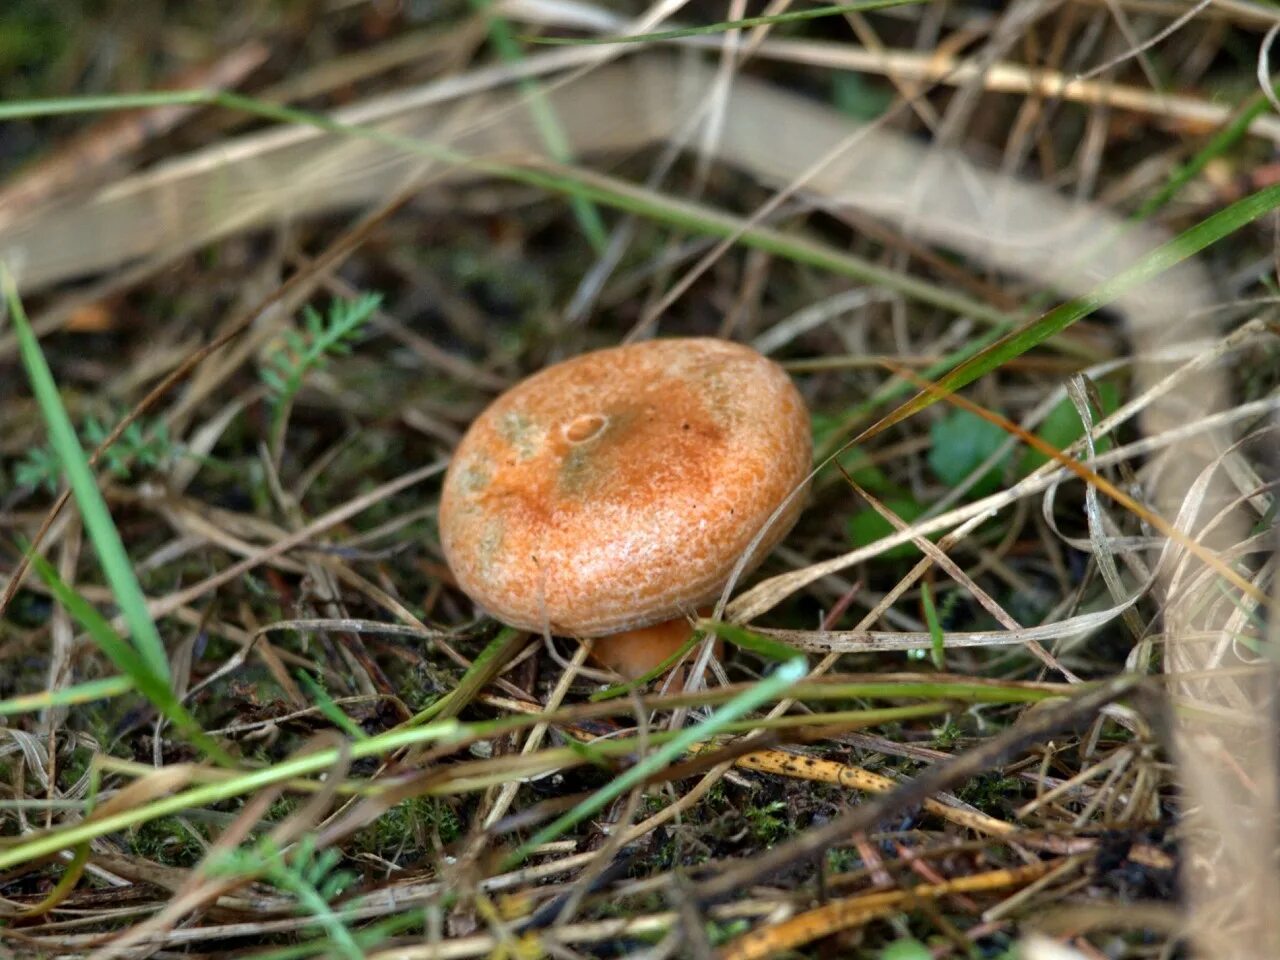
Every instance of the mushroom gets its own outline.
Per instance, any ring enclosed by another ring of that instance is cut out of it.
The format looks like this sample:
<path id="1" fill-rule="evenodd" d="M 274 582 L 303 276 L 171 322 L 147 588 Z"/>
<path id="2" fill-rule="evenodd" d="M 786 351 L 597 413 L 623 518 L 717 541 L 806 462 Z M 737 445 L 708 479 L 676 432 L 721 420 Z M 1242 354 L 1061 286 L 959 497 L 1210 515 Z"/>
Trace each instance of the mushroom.
<path id="1" fill-rule="evenodd" d="M 746 346 L 714 338 L 657 339 L 588 353 L 544 369 L 502 394 L 475 420 L 459 444 L 444 481 L 438 520 L 444 554 L 460 589 L 495 618 L 517 628 L 596 640 L 592 658 L 632 679 L 651 670 L 688 641 L 688 615 L 720 594 L 734 567 L 774 512 L 786 504 L 755 546 L 744 570 L 752 569 L 789 530 L 798 516 L 812 455 L 809 419 L 801 396 L 781 367 Z"/>

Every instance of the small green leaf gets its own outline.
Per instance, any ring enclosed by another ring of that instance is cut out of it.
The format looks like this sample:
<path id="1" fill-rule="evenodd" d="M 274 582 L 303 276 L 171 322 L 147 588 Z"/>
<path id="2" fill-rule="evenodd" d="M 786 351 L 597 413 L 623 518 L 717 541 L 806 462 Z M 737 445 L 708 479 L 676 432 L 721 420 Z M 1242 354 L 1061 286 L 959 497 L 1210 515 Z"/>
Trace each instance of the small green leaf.
<path id="1" fill-rule="evenodd" d="M 1064 397 L 1051 411 L 1036 432 L 1037 436 L 1060 450 L 1065 449 L 1084 435 L 1084 425 L 1074 405 L 1068 397 Z M 1114 382 L 1104 381 L 1097 384 L 1098 392 L 1103 404 L 1103 417 L 1113 413 L 1119 406 L 1119 388 Z M 1037 450 L 1029 448 L 1024 451 L 1019 468 L 1022 475 L 1028 474 L 1050 460 L 1046 455 Z M 1096 449 L 1100 453 L 1110 449 L 1111 443 L 1109 438 L 1104 438 L 1096 443 Z"/>
<path id="2" fill-rule="evenodd" d="M 871 83 L 865 76 L 857 72 L 837 70 L 830 72 L 834 104 L 838 110 L 855 119 L 864 122 L 869 122 L 882 116 L 893 102 L 893 95 L 882 86 Z"/>
<path id="3" fill-rule="evenodd" d="M 270 365 L 265 365 L 261 368 L 260 377 L 269 389 L 276 393 L 283 393 L 286 388 L 285 382 L 275 368 Z"/>
<path id="4" fill-rule="evenodd" d="M 770 637 L 759 634 L 738 625 L 724 622 L 705 620 L 699 623 L 699 628 L 711 631 L 734 645 L 775 661 L 786 662 L 794 659 L 799 654 L 796 649 Z"/>
<path id="5" fill-rule="evenodd" d="M 944 634 L 929 584 L 926 582 L 921 584 L 921 601 L 926 622 L 931 639 L 931 655 L 934 666 L 940 671 L 945 670 L 945 645 Z"/>
<path id="6" fill-rule="evenodd" d="M 927 461 L 937 477 L 949 487 L 956 487 L 1008 439 L 1008 434 L 998 426 L 967 410 L 960 409 L 952 412 L 931 427 L 931 447 Z M 1000 488 L 1003 469 L 998 465 L 976 481 L 969 491 L 974 498 L 984 496 Z"/>
<path id="7" fill-rule="evenodd" d="M 915 939 L 910 938 L 896 941 L 883 949 L 879 955 L 879 960 L 932 960 L 933 955 L 926 945 Z"/>
<path id="8" fill-rule="evenodd" d="M 58 456 L 50 447 L 42 446 L 29 450 L 25 458 L 16 464 L 14 470 L 14 481 L 17 486 L 36 489 L 43 487 L 50 493 L 56 493 L 61 472 L 61 462 Z"/>
<path id="9" fill-rule="evenodd" d="M 849 541 L 855 547 L 867 546 L 897 531 L 890 522 L 873 509 L 868 507 L 849 518 L 846 525 Z M 925 513 L 925 508 L 914 500 L 907 498 L 887 498 L 882 504 L 909 525 Z M 919 556 L 920 550 L 912 543 L 904 543 L 889 549 L 880 555 L 883 559 L 899 559 Z"/>

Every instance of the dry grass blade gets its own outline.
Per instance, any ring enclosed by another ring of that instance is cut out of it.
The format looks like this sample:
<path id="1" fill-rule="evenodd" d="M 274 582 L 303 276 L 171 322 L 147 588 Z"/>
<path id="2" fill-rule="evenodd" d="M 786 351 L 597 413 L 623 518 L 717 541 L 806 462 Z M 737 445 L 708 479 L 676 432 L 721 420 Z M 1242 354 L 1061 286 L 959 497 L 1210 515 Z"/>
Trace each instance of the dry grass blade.
<path id="1" fill-rule="evenodd" d="M 1231 567 L 1216 553 L 1134 499 L 1092 469 L 1004 417 L 1000 416 L 961 396 L 920 377 L 913 371 L 895 364 L 885 364 L 899 376 L 909 380 L 935 399 L 940 399 L 973 413 L 994 424 L 1069 470 L 1198 558 L 1247 596 L 1262 604 L 1269 605 L 1273 602 L 1264 592 Z"/>
<path id="2" fill-rule="evenodd" d="M 864 72 L 883 75 L 904 84 L 934 83 L 961 87 L 979 81 L 988 92 L 1017 94 L 1130 110 L 1145 116 L 1210 127 L 1228 122 L 1231 109 L 1204 97 L 1070 75 L 1044 66 L 1029 67 L 1017 62 L 1003 61 L 984 65 L 946 50 L 923 52 L 905 49 L 873 50 L 867 47 L 816 39 L 770 37 L 755 46 L 755 56 L 815 68 Z M 509 15 L 533 23 L 592 31 L 620 30 L 623 20 L 590 5 L 558 0 L 504 0 L 498 6 Z M 1271 115 L 1253 117 L 1250 133 L 1280 142 L 1280 122 Z M 677 41 L 679 45 L 705 49 L 719 47 L 716 39 L 693 36 Z"/>
<path id="3" fill-rule="evenodd" d="M 936 899 L 956 894 L 988 892 L 1027 883 L 1040 878 L 1058 866 L 1053 860 L 1036 865 L 1002 870 L 886 892 L 867 894 L 835 901 L 798 915 L 778 924 L 767 926 L 742 936 L 724 947 L 718 954 L 719 960 L 762 960 L 802 946 L 842 930 L 893 914 L 922 901 Z"/>

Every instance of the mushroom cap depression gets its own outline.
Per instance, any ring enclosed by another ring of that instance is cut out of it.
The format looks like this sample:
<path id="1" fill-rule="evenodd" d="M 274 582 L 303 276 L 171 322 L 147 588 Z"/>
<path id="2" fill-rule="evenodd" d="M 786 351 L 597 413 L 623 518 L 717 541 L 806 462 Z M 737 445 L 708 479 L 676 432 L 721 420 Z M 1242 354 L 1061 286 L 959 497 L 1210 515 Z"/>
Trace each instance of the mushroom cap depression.
<path id="1" fill-rule="evenodd" d="M 506 391 L 477 418 L 459 444 L 444 481 L 438 524 L 445 556 L 460 588 L 494 617 L 516 628 L 584 637 L 600 636 L 680 616 L 713 599 L 764 522 L 808 476 L 812 453 L 809 420 L 802 398 L 782 368 L 746 346 L 711 338 L 655 340 L 591 352 L 547 368 Z M 804 494 L 795 495 L 755 550 L 748 570 L 788 532 L 798 514 Z"/>

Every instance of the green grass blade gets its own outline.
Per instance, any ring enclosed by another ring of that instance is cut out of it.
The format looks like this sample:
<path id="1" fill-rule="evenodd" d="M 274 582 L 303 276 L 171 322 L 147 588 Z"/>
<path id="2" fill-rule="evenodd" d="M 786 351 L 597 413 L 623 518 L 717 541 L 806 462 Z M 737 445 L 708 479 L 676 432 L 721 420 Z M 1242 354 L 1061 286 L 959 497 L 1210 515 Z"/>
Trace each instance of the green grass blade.
<path id="1" fill-rule="evenodd" d="M 49 562 L 37 553 L 32 553 L 31 563 L 56 598 L 138 690 L 181 731 L 213 759 L 225 765 L 233 765 L 234 761 L 216 742 L 203 731 L 173 691 L 168 676 L 157 676 L 143 659 L 112 627 L 109 621 L 79 594 L 63 581 Z"/>
<path id="2" fill-rule="evenodd" d="M 114 697 L 134 691 L 134 682 L 128 676 L 116 676 L 53 690 L 20 695 L 0 701 L 0 717 L 33 712 L 55 707 L 79 705 Z"/>
<path id="3" fill-rule="evenodd" d="M 228 800 L 274 785 L 317 775 L 328 770 L 341 759 L 339 749 L 330 747 L 280 761 L 266 768 L 218 775 L 217 779 L 110 815 L 35 833 L 0 848 L 0 870 L 6 870 L 88 841 L 164 817 Z M 863 698 L 918 698 L 969 703 L 1010 704 L 1036 703 L 1068 693 L 1066 685 L 1041 684 L 1033 687 L 968 681 L 962 678 L 939 678 L 925 682 L 877 681 L 797 684 L 786 691 L 791 696 L 802 699 L 846 701 Z M 487 738 L 540 723 L 570 722 L 575 719 L 573 710 L 508 718 L 464 725 L 452 719 L 418 728 L 399 727 L 349 745 L 350 760 L 389 755 L 403 748 L 460 741 L 469 737 Z M 916 705 L 859 712 L 866 722 L 891 722 L 939 708 L 937 704 Z M 595 750 L 618 755 L 635 750 L 635 743 L 607 741 L 596 744 Z M 785 684 L 767 687 L 763 699 L 752 699 L 752 705 L 779 698 Z M 706 735 L 705 726 L 678 730 L 678 735 L 696 740 Z M 694 705 L 691 699 L 679 696 L 663 698 L 666 705 Z M 733 731 L 737 717 L 726 717 L 716 733 Z M 760 691 L 772 678 L 746 690 L 747 694 Z M 702 692 L 701 699 L 718 700 L 716 691 Z M 152 772 L 149 768 L 137 764 L 133 776 Z M 735 698 L 723 697 L 727 704 Z"/>
<path id="4" fill-rule="evenodd" d="M 336 704 L 325 689 L 306 671 L 298 671 L 297 678 L 322 715 L 354 740 L 367 740 L 369 735 Z"/>
<path id="5" fill-rule="evenodd" d="M 1071 300 L 1010 332 L 938 380 L 938 391 L 921 391 L 849 442 L 849 446 L 904 420 L 1044 342 L 1128 291 L 1158 277 L 1163 272 L 1191 257 L 1280 205 L 1280 183 L 1263 189 L 1221 210 L 1146 255 L 1135 264 L 1082 297 Z"/>
<path id="6" fill-rule="evenodd" d="M 412 717 L 402 727 L 412 727 L 433 719 L 441 720 L 453 717 L 466 705 L 479 690 L 489 682 L 527 640 L 527 634 L 510 628 L 503 628 L 475 659 L 453 690 Z"/>
<path id="7" fill-rule="evenodd" d="M 695 631 L 680 647 L 651 669 L 634 679 L 611 685 L 590 695 L 589 702 L 601 702 L 619 697 L 644 687 L 664 674 L 701 642 L 703 634 Z"/>
<path id="8" fill-rule="evenodd" d="M 519 81 L 519 87 L 525 96 L 539 134 L 550 156 L 558 163 L 571 163 L 573 156 L 570 145 L 550 104 L 544 95 L 540 84 L 532 78 L 525 78 Z M 507 20 L 492 10 L 492 0 L 471 0 L 471 6 L 486 19 L 490 40 L 502 61 L 509 63 L 518 63 L 523 60 L 523 54 L 518 41 Z M 604 250 L 608 242 L 607 231 L 597 207 L 589 200 L 579 197 L 570 197 L 570 205 L 588 241 L 598 255 Z"/>
<path id="9" fill-rule="evenodd" d="M 181 105 L 198 105 L 216 102 L 218 94 L 209 91 L 196 89 L 185 91 L 149 91 L 136 93 L 21 100 L 10 103 L 0 103 L 0 121 L 104 111 L 117 111 Z"/>
<path id="10" fill-rule="evenodd" d="M 1134 220 L 1145 220 L 1167 204 L 1188 183 L 1200 174 L 1211 161 L 1226 152 L 1247 135 L 1255 119 L 1271 109 L 1270 101 L 1262 92 L 1258 92 L 1241 108 L 1231 122 L 1221 129 L 1192 157 L 1171 174 L 1165 186 L 1143 204 L 1133 215 Z"/>
<path id="11" fill-rule="evenodd" d="M 9 272 L 0 264 L 0 279 L 18 340 L 21 357 L 55 451 L 58 455 L 107 581 L 128 625 L 139 654 L 150 672 L 165 679 L 169 678 L 169 665 L 164 647 L 120 537 L 62 401 L 50 370 L 26 315 Z"/>
<path id="12" fill-rule="evenodd" d="M 159 709 L 211 757 L 225 764 L 234 761 L 202 730 L 173 693 L 166 652 L 118 532 L 61 399 L 54 380 L 24 310 L 9 272 L 0 264 L 0 282 L 19 344 L 20 354 L 55 450 L 60 460 L 108 584 L 134 639 L 134 647 L 119 638 L 100 614 L 61 581 L 49 563 L 33 552 L 32 561 L 70 612 L 85 625 L 110 658 Z"/>

